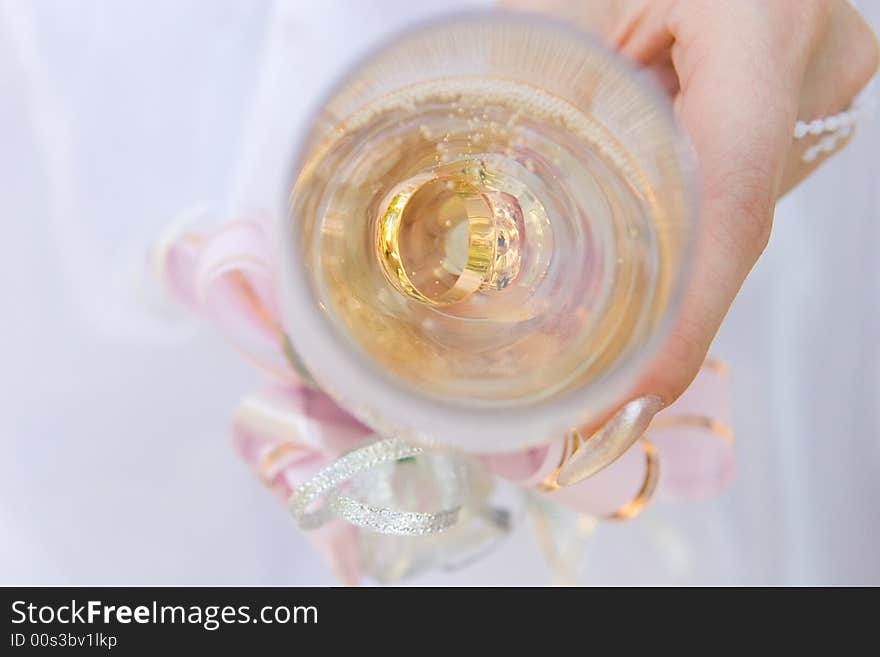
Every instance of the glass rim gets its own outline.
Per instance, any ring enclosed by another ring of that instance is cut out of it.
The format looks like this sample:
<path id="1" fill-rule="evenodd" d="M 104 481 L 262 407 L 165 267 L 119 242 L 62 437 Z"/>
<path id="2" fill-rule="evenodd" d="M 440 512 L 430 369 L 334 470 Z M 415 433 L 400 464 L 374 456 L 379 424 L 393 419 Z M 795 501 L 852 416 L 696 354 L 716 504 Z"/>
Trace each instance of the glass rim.
<path id="1" fill-rule="evenodd" d="M 319 386 L 356 417 L 381 434 L 426 444 L 439 444 L 477 453 L 503 452 L 542 445 L 576 427 L 582 426 L 616 403 L 626 403 L 625 396 L 656 355 L 677 317 L 693 267 L 701 225 L 698 209 L 698 179 L 695 166 L 683 166 L 682 177 L 690 189 L 684 196 L 685 226 L 680 255 L 670 282 L 668 303 L 649 337 L 593 378 L 546 398 L 501 406 L 497 404 L 461 404 L 420 390 L 388 374 L 321 309 L 305 267 L 299 264 L 299 237 L 291 206 L 292 189 L 315 144 L 307 129 L 296 146 L 284 192 L 279 230 L 281 311 L 293 348 Z M 461 25 L 505 23 L 564 32 L 601 51 L 628 76 L 638 78 L 640 86 L 666 116 L 675 134 L 674 144 L 683 162 L 696 163 L 689 139 L 676 120 L 670 102 L 661 88 L 596 36 L 561 21 L 543 16 L 497 11 L 470 11 L 451 14 L 416 24 L 382 41 L 346 70 L 322 97 L 308 124 L 314 126 L 322 108 L 335 99 L 360 72 L 405 40 L 430 38 L 432 34 Z"/>

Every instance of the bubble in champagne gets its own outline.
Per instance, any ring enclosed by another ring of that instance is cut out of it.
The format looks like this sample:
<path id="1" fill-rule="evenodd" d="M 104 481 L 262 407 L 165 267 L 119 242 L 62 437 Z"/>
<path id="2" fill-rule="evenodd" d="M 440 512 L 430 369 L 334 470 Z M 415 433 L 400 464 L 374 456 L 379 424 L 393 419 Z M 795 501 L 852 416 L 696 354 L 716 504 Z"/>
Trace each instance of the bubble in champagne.
<path id="1" fill-rule="evenodd" d="M 653 345 L 678 296 L 695 217 L 691 203 L 689 158 L 664 100 L 603 47 L 566 28 L 493 16 L 483 20 L 464 19 L 414 32 L 362 64 L 334 93 L 315 122 L 291 196 L 290 221 L 285 227 L 291 249 L 285 286 L 297 303 L 290 305 L 291 338 L 319 382 L 376 428 L 419 439 L 426 436 L 468 448 L 482 431 L 491 434 L 492 449 L 512 448 L 545 439 L 533 428 L 556 422 L 563 431 L 622 391 L 638 359 Z M 480 428 L 444 416 L 450 408 L 475 420 Z M 528 409 L 553 409 L 546 418 Z"/>

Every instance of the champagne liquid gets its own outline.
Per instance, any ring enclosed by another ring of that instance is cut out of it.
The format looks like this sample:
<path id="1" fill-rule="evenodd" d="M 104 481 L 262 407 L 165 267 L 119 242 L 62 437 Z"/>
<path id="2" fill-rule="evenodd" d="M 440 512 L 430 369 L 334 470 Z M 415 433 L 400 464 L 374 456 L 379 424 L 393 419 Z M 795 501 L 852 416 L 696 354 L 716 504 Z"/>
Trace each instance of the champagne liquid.
<path id="1" fill-rule="evenodd" d="M 658 281 L 663 235 L 657 228 L 663 220 L 650 186 L 625 149 L 596 121 L 567 102 L 530 85 L 490 78 L 458 77 L 416 84 L 380 98 L 344 120 L 312 154 L 293 196 L 312 217 L 313 285 L 335 325 L 384 371 L 425 393 L 466 403 L 520 403 L 540 399 L 580 383 L 614 360 L 635 334 L 653 319 L 651 299 Z"/>

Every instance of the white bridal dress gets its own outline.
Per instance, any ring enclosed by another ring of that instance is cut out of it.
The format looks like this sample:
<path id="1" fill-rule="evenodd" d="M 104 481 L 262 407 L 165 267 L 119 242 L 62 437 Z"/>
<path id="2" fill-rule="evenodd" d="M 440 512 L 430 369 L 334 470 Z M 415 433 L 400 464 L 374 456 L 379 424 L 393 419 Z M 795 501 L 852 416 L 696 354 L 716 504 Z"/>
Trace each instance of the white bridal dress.
<path id="1" fill-rule="evenodd" d="M 238 397 L 260 386 L 260 377 L 210 329 L 172 312 L 142 279 L 143 250 L 178 212 L 204 205 L 222 214 L 276 205 L 293 147 L 307 117 L 334 78 L 378 40 L 412 22 L 467 2 L 164 0 L 97 1 L 0 0 L 0 269 L 4 310 L 0 338 L 0 581 L 4 584 L 325 584 L 333 581 L 328 569 L 229 447 L 228 417 Z M 780 204 L 771 244 L 742 289 L 712 349 L 731 364 L 739 477 L 721 498 L 689 505 L 653 507 L 636 522 L 600 526 L 588 548 L 582 581 L 587 584 L 880 584 L 880 166 L 880 117 L 874 117 L 841 154 Z M 530 533 L 521 528 L 490 558 L 455 573 L 432 572 L 413 581 L 434 584 L 544 584 L 549 574 Z M 863 3 L 874 29 L 880 28 L 880 5 Z"/>

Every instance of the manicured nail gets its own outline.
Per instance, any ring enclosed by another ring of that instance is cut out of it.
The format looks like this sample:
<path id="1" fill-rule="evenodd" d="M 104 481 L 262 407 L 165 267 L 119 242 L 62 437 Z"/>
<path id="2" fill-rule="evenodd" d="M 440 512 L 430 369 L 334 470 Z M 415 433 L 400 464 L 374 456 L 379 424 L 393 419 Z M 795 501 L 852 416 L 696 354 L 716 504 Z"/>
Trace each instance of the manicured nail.
<path id="1" fill-rule="evenodd" d="M 561 466 L 556 480 L 559 486 L 570 486 L 592 476 L 615 461 L 642 436 L 656 413 L 662 408 L 662 401 L 658 396 L 650 395 L 633 400 L 624 406 L 577 449 Z"/>

